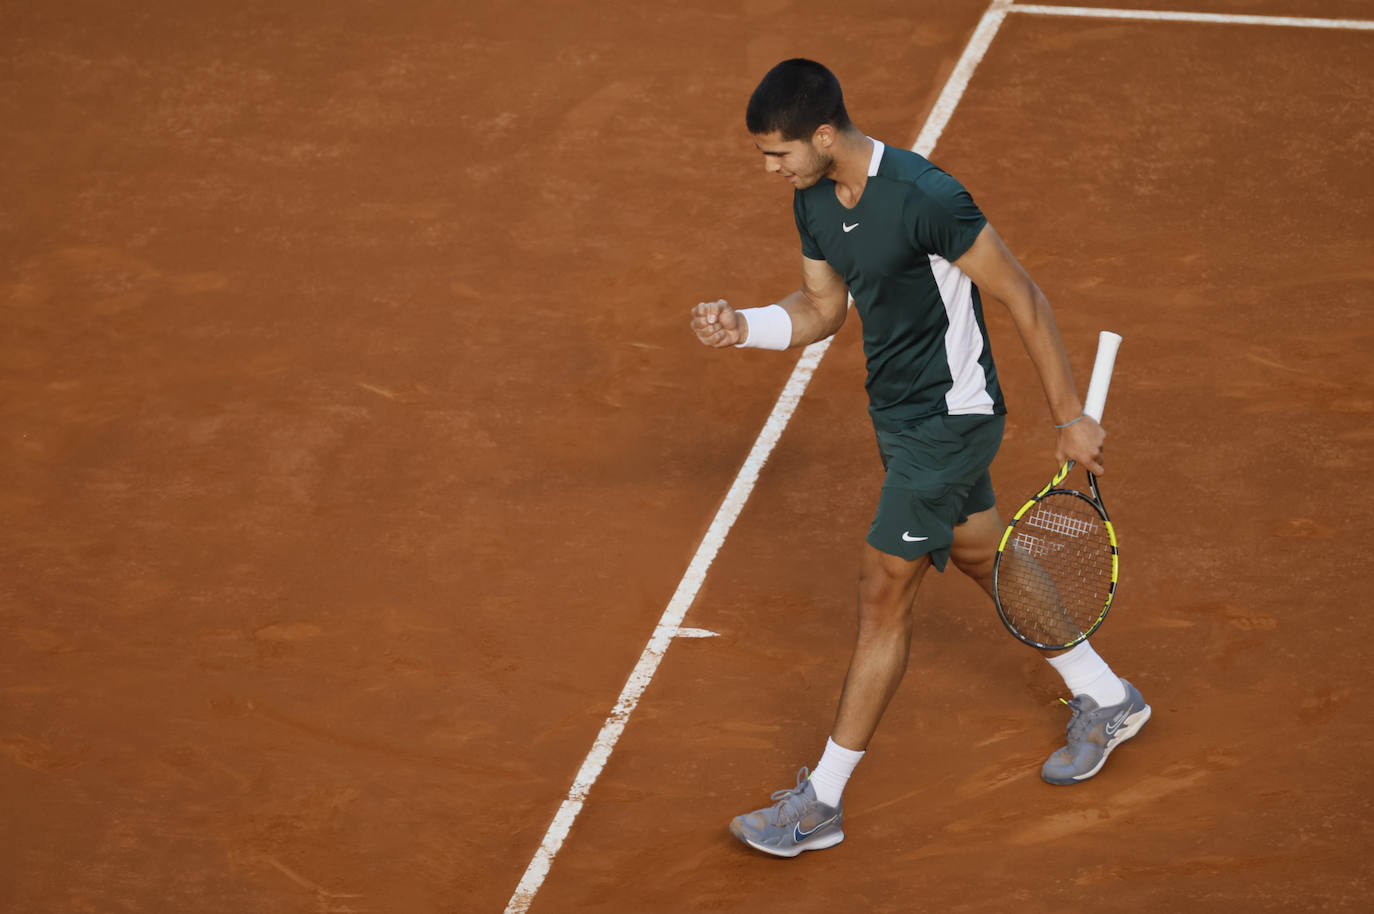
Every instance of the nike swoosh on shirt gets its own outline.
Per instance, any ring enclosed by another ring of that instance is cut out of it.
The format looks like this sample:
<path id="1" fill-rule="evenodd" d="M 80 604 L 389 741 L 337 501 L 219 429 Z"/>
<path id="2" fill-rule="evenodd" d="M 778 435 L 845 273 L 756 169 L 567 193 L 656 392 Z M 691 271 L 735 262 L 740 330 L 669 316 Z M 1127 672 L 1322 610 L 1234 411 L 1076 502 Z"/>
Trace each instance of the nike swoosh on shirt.
<path id="1" fill-rule="evenodd" d="M 915 537 L 910 535 L 908 531 L 902 534 L 902 539 L 907 542 L 920 542 L 928 540 L 930 537 Z"/>
<path id="2" fill-rule="evenodd" d="M 842 227 L 845 234 L 850 232 L 859 226 L 859 223 L 857 223 L 850 225 L 846 223 L 842 223 Z"/>

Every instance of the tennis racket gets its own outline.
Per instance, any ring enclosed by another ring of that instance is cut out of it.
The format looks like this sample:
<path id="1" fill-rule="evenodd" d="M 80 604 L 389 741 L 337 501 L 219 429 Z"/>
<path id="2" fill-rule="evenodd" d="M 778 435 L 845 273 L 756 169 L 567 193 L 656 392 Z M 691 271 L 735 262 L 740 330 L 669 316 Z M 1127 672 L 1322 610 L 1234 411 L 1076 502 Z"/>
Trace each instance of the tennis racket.
<path id="1" fill-rule="evenodd" d="M 1116 534 L 1103 504 L 1095 475 L 1088 471 L 1089 494 L 1063 485 L 1074 464 L 1068 460 L 1045 487 L 1014 514 L 999 543 L 994 570 L 994 597 L 1001 620 L 1015 638 L 1044 651 L 1067 649 L 1086 639 L 1100 626 L 1112 604 L 1118 578 L 1118 555 Z M 1083 412 L 1097 421 L 1101 420 L 1121 335 L 1102 330 Z"/>

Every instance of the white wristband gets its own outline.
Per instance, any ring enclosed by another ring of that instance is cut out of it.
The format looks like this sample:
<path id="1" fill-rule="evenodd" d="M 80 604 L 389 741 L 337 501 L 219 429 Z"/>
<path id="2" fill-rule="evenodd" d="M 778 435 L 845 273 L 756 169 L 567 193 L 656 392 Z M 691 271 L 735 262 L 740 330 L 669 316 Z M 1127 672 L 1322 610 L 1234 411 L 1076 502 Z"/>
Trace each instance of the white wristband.
<path id="1" fill-rule="evenodd" d="M 741 309 L 737 312 L 746 318 L 748 329 L 748 335 L 744 342 L 736 344 L 736 348 L 755 348 L 775 350 L 785 350 L 790 347 L 792 336 L 792 324 L 790 316 L 784 308 L 776 303 L 765 307 Z"/>

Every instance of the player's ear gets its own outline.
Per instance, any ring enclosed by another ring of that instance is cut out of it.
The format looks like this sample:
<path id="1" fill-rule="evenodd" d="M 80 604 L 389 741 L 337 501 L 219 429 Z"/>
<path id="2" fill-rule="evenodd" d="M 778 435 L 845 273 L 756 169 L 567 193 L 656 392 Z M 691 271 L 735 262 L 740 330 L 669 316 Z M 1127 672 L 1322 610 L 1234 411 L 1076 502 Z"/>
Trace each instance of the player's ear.
<path id="1" fill-rule="evenodd" d="M 829 124 L 822 124 L 813 132 L 812 142 L 814 146 L 821 149 L 825 149 L 830 147 L 834 141 L 835 137 L 835 128 Z"/>

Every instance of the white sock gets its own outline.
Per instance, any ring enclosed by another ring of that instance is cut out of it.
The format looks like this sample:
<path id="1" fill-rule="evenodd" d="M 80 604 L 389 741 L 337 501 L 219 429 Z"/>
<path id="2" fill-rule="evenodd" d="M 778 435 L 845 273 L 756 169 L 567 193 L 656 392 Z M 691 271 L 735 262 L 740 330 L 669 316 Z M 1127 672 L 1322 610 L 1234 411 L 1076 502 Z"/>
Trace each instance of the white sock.
<path id="1" fill-rule="evenodd" d="M 1126 697 L 1125 689 L 1120 680 L 1088 643 L 1085 641 L 1063 654 L 1046 659 L 1058 671 L 1072 695 L 1086 695 L 1094 700 L 1100 708 L 1122 703 Z"/>
<path id="2" fill-rule="evenodd" d="M 809 778 L 819 801 L 825 805 L 833 807 L 838 806 L 845 786 L 853 771 L 866 752 L 847 749 L 828 738 L 822 758 Z"/>

